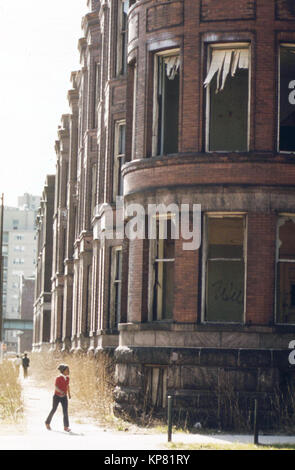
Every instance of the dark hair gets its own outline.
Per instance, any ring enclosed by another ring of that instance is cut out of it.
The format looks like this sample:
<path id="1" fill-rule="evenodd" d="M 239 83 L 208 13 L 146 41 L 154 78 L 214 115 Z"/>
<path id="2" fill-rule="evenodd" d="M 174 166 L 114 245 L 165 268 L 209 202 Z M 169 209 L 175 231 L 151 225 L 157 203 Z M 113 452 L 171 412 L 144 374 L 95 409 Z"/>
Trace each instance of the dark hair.
<path id="1" fill-rule="evenodd" d="M 62 374 L 68 367 L 69 369 L 68 365 L 64 364 L 60 364 L 58 367 L 58 369 Z"/>

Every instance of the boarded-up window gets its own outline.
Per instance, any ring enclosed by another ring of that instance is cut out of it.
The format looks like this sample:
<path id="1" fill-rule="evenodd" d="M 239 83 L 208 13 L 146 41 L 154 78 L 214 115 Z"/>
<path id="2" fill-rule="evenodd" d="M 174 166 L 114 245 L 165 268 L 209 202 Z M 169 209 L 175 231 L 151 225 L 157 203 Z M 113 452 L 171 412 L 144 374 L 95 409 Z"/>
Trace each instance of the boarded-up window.
<path id="1" fill-rule="evenodd" d="M 174 52 L 172 55 L 156 55 L 155 72 L 155 80 L 154 87 L 155 91 L 154 106 L 153 139 L 153 154 L 158 155 L 169 154 L 178 152 L 178 124 L 179 102 L 179 78 L 180 56 Z"/>
<path id="2" fill-rule="evenodd" d="M 159 219 L 157 222 L 157 239 L 152 241 L 151 246 L 153 262 L 153 277 L 152 281 L 153 289 L 153 320 L 163 320 L 172 319 L 173 315 L 174 293 L 174 271 L 175 249 L 175 240 L 171 238 L 172 223 L 170 219 Z M 165 227 L 167 227 L 167 233 L 165 228 Z"/>
<path id="3" fill-rule="evenodd" d="M 248 145 L 249 72 L 249 47 L 245 46 L 221 48 L 221 47 L 209 47 L 209 57 L 208 72 L 204 84 L 207 89 L 207 126 L 206 146 L 208 151 L 248 151 Z"/>
<path id="4" fill-rule="evenodd" d="M 242 217 L 207 217 L 207 242 L 205 271 L 206 283 L 205 316 L 205 320 L 209 322 L 243 322 L 244 312 L 244 298 L 245 268 L 244 255 L 245 219 Z"/>
<path id="5" fill-rule="evenodd" d="M 277 323 L 295 323 L 295 217 L 289 218 L 282 218 L 279 219 L 278 236 L 278 240 L 277 275 Z"/>
<path id="6" fill-rule="evenodd" d="M 167 368 L 163 367 L 155 366 L 146 366 L 144 369 L 145 389 L 144 387 L 145 393 L 144 402 L 146 407 L 158 408 L 165 408 L 167 401 Z"/>
<path id="7" fill-rule="evenodd" d="M 280 93 L 279 134 L 279 150 L 284 151 L 295 151 L 295 45 L 291 46 L 282 46 L 280 49 Z"/>

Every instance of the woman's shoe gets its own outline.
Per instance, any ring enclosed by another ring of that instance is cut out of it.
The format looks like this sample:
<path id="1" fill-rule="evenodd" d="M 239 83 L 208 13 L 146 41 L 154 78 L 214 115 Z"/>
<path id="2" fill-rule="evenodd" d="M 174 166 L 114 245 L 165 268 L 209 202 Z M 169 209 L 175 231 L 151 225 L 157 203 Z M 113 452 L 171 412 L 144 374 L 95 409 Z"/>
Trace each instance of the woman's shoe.
<path id="1" fill-rule="evenodd" d="M 71 429 L 68 427 L 64 427 L 64 431 L 67 432 L 71 432 Z"/>
<path id="2" fill-rule="evenodd" d="M 51 428 L 49 424 L 47 423 L 45 423 L 46 428 L 49 430 L 51 430 Z"/>

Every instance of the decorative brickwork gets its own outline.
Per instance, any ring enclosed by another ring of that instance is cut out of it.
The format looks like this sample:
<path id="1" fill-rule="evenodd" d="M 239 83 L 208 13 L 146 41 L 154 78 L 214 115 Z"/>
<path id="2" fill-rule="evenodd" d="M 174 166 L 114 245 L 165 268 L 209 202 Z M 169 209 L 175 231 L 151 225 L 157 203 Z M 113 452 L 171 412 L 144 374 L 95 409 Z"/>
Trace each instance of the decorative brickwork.
<path id="1" fill-rule="evenodd" d="M 201 0 L 201 21 L 206 22 L 218 21 L 235 20 L 246 20 L 255 19 L 256 11 L 256 0 L 242 0 L 237 2 L 233 2 L 229 0 L 226 0 L 221 2 L 218 0 Z"/>
<path id="2" fill-rule="evenodd" d="M 173 2 L 165 3 L 151 7 L 147 9 L 147 31 L 149 32 L 180 25 L 183 24 L 184 14 L 184 10 L 183 1 L 175 1 Z"/>
<path id="3" fill-rule="evenodd" d="M 276 17 L 278 20 L 293 21 L 295 20 L 295 6 L 293 1 L 291 0 L 276 0 L 276 6 L 275 4 L 276 10 Z"/>

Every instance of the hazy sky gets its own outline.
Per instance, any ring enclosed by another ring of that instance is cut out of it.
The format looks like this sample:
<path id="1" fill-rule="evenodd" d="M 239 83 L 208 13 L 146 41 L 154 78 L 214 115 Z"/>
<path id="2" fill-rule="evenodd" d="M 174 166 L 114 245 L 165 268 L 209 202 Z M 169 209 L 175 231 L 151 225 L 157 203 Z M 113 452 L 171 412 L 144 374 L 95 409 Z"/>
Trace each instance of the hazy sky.
<path id="1" fill-rule="evenodd" d="M 67 92 L 71 88 L 70 77 L 71 71 L 79 69 L 78 39 L 82 36 L 81 23 L 83 15 L 87 13 L 87 0 L 0 0 L 0 130 L 1 144 L 0 193 L 4 193 L 4 205 L 17 206 L 17 197 L 26 192 L 36 195 L 41 195 L 45 180 L 47 174 L 55 173 L 55 153 L 54 146 L 61 115 L 68 112 Z"/>

